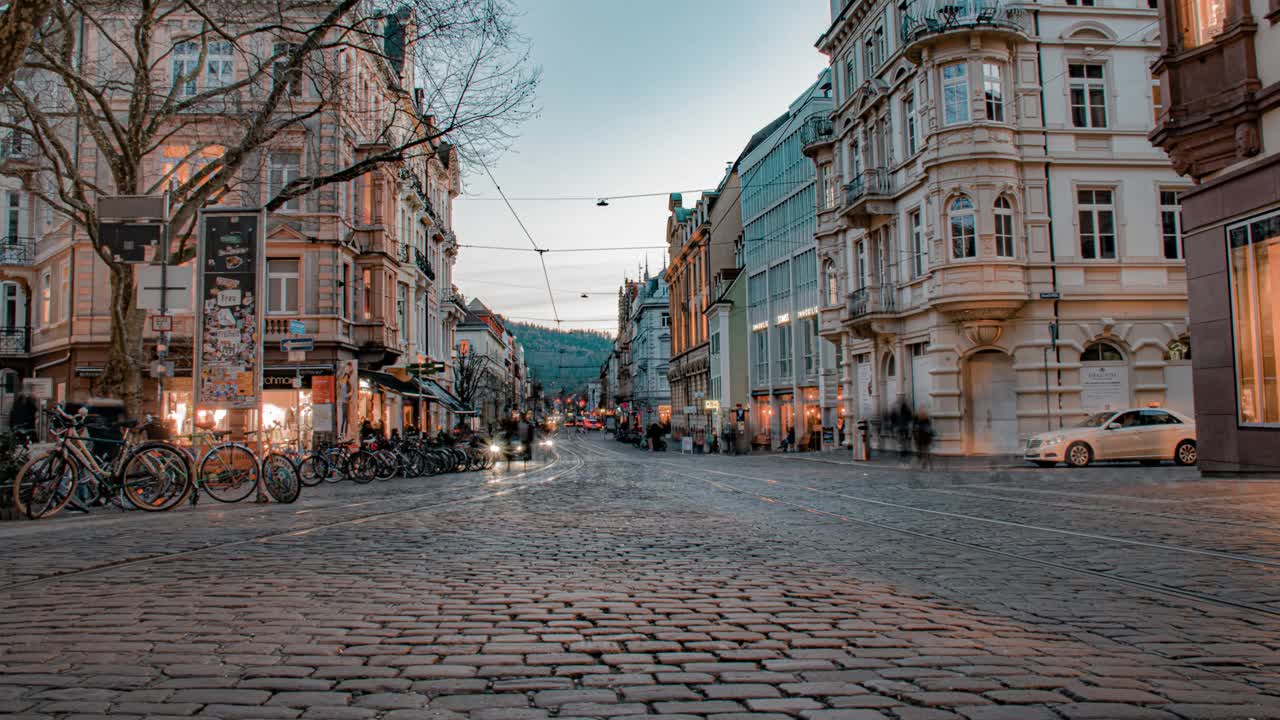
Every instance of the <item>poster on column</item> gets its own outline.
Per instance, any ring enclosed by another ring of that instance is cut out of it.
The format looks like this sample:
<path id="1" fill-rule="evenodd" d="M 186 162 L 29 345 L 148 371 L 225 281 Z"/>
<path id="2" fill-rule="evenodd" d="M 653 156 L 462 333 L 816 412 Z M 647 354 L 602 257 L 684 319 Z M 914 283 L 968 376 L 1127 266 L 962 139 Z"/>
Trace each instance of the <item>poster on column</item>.
<path id="1" fill-rule="evenodd" d="M 1082 409 L 1088 412 L 1096 412 L 1121 409 L 1130 406 L 1128 367 L 1122 363 L 1112 365 L 1087 365 L 1081 368 L 1082 387 L 1081 402 Z"/>
<path id="2" fill-rule="evenodd" d="M 858 396 L 858 410 L 860 418 L 869 418 L 875 415 L 871 379 L 871 365 L 869 360 L 857 362 L 857 376 L 856 380 Z"/>
<path id="3" fill-rule="evenodd" d="M 254 408 L 260 401 L 262 382 L 261 351 L 261 279 L 264 237 L 261 212 L 257 210 L 201 211 L 199 220 L 197 296 L 197 348 L 194 354 L 194 402 L 201 407 Z"/>
<path id="4" fill-rule="evenodd" d="M 339 429 L 339 437 L 348 440 L 357 439 L 359 424 L 357 417 L 359 402 L 359 391 L 358 368 L 356 360 L 341 360 L 338 364 L 338 369 L 335 384 L 335 390 L 337 394 L 337 406 Z"/>

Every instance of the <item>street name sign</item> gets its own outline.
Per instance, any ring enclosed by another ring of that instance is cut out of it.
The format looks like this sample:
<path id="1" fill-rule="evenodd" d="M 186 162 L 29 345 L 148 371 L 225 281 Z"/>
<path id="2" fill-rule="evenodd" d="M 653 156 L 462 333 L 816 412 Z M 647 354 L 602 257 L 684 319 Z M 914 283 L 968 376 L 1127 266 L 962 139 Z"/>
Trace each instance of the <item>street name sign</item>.
<path id="1" fill-rule="evenodd" d="M 304 352 L 313 351 L 315 347 L 315 342 L 313 337 L 292 337 L 280 340 L 280 347 L 282 352 Z"/>

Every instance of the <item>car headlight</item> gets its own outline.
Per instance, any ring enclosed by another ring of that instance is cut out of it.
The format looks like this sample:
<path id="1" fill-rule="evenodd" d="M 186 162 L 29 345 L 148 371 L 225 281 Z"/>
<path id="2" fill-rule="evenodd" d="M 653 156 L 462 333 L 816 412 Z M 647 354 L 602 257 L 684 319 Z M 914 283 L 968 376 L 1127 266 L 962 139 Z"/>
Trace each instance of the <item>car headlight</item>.
<path id="1" fill-rule="evenodd" d="M 542 445 L 549 447 L 553 446 L 553 441 L 549 439 L 542 441 Z"/>
<path id="2" fill-rule="evenodd" d="M 1061 435 L 1056 435 L 1045 439 L 1042 443 L 1043 446 L 1057 445 L 1063 442 L 1065 438 Z"/>
<path id="3" fill-rule="evenodd" d="M 522 450 L 523 448 L 522 444 L 518 443 L 515 446 L 515 450 L 518 451 Z"/>
<path id="4" fill-rule="evenodd" d="M 496 453 L 501 451 L 501 447 L 495 444 L 491 444 L 489 447 L 489 451 Z"/>

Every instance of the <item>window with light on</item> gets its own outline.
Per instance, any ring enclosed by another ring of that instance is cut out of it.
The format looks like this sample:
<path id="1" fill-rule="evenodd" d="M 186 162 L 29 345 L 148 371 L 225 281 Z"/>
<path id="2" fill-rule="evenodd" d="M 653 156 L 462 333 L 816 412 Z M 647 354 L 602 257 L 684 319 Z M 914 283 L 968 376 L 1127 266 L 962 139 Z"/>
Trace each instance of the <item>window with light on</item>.
<path id="1" fill-rule="evenodd" d="M 1184 47 L 1189 49 L 1207 44 L 1222 32 L 1226 11 L 1226 0 L 1178 0 L 1178 15 Z"/>
<path id="2" fill-rule="evenodd" d="M 1280 292 L 1280 210 L 1229 226 L 1227 233 L 1233 329 L 1235 343 L 1238 420 L 1241 425 L 1280 423 L 1280 386 L 1277 379 L 1280 374 L 1280 314 L 1275 305 Z M 1273 249 L 1277 257 L 1271 257 Z"/>

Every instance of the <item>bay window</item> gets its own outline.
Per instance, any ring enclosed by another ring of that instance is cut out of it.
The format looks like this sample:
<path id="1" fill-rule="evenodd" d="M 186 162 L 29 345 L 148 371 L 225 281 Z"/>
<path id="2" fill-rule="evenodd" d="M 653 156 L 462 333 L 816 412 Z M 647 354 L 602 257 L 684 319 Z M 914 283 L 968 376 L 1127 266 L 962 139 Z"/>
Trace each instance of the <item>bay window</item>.
<path id="1" fill-rule="evenodd" d="M 1177 11 L 1179 25 L 1178 30 L 1182 37 L 1183 47 L 1189 49 L 1207 44 L 1222 32 L 1226 13 L 1226 0 L 1175 0 L 1178 2 Z"/>
<path id="2" fill-rule="evenodd" d="M 1005 105 L 1000 67 L 994 63 L 983 63 L 983 82 L 985 107 L 987 120 L 995 122 L 1005 122 Z"/>
<path id="3" fill-rule="evenodd" d="M 946 65 L 942 69 L 942 86 L 944 117 L 944 124 L 948 125 L 969 122 L 969 110 L 967 65 L 963 62 Z"/>

